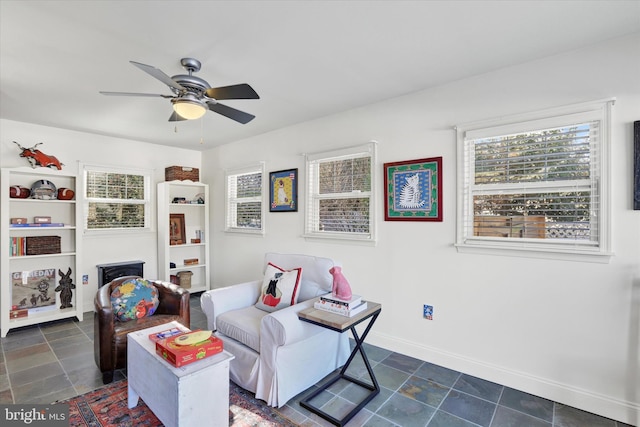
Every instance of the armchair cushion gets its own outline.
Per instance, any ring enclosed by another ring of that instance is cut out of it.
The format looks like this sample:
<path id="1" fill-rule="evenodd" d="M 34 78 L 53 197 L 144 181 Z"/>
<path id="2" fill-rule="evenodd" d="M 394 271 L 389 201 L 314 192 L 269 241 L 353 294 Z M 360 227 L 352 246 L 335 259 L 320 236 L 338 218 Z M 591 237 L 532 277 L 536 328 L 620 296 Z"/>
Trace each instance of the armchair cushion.
<path id="1" fill-rule="evenodd" d="M 217 321 L 217 330 L 227 336 L 236 340 L 258 352 L 260 351 L 260 330 L 262 318 L 270 313 L 258 309 L 253 305 L 248 307 L 224 313 L 218 316 Z"/>
<path id="2" fill-rule="evenodd" d="M 316 297 L 327 294 L 327 290 L 323 288 L 320 284 L 312 280 L 308 280 L 303 277 L 300 284 L 300 289 L 298 295 L 298 301 L 300 302 L 315 298 Z"/>
<path id="3" fill-rule="evenodd" d="M 138 319 L 147 316 L 153 315 L 159 304 L 158 290 L 152 283 L 144 279 L 138 278 L 132 278 L 122 282 L 119 286 L 115 287 L 111 293 L 111 302 L 114 312 L 114 316 L 120 321 L 125 321 Z"/>
<path id="4" fill-rule="evenodd" d="M 256 304 L 256 308 L 269 312 L 273 312 L 296 304 L 298 300 L 298 294 L 300 281 L 302 273 L 302 268 L 295 268 L 290 270 L 286 270 L 269 262 L 266 268 L 260 295 Z"/>

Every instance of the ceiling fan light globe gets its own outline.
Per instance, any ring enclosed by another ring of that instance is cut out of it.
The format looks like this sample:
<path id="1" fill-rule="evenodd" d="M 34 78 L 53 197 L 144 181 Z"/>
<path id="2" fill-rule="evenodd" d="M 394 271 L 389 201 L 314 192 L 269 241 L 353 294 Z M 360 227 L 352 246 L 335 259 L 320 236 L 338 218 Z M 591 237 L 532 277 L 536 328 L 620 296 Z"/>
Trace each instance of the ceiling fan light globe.
<path id="1" fill-rule="evenodd" d="M 201 102 L 185 99 L 173 101 L 173 108 L 176 113 L 185 119 L 192 120 L 200 118 L 206 113 L 207 109 Z"/>

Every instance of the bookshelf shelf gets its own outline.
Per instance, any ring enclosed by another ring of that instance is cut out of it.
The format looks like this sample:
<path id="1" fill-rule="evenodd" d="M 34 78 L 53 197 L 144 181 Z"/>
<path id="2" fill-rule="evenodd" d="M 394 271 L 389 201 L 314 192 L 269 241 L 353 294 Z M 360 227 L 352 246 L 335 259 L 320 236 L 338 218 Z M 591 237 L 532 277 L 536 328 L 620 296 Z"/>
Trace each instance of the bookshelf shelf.
<path id="1" fill-rule="evenodd" d="M 82 218 L 79 185 L 80 180 L 77 174 L 45 168 L 3 168 L 0 172 L 0 268 L 0 336 L 5 337 L 11 329 L 67 318 L 74 317 L 81 321 L 83 317 L 82 296 L 82 288 L 79 271 L 81 264 L 82 245 L 81 227 L 76 226 Z M 37 180 L 49 180 L 58 188 L 68 188 L 75 191 L 76 200 L 65 200 L 19 199 L 10 197 L 10 186 L 19 185 L 28 188 Z M 17 238 L 39 236 L 60 236 L 60 253 L 12 256 L 11 242 Z M 72 269 L 72 283 L 76 286 L 73 292 L 72 307 L 60 309 L 61 303 L 59 293 L 54 291 L 60 279 L 58 271 L 66 272 Z M 11 226 L 11 218 L 26 218 L 30 222 L 36 216 L 50 216 L 53 223 L 65 224 L 62 226 Z M 48 274 L 39 277 L 44 271 Z"/>
<path id="2" fill-rule="evenodd" d="M 199 182 L 183 181 L 168 181 L 158 183 L 157 201 L 158 227 L 158 268 L 161 280 L 170 281 L 171 277 L 182 271 L 189 271 L 193 272 L 190 285 L 187 289 L 192 293 L 210 290 L 210 270 L 208 262 L 210 253 L 208 228 L 209 222 L 209 190 L 208 185 Z M 170 217 L 173 213 L 184 216 L 185 243 L 171 245 Z M 173 203 L 173 199 L 180 198 L 190 201 L 196 199 L 196 196 L 204 198 L 204 203 Z M 198 264 L 184 265 L 184 259 L 198 259 Z M 191 243 L 191 239 L 201 238 L 201 243 Z M 171 263 L 175 264 L 175 267 L 171 267 Z"/>

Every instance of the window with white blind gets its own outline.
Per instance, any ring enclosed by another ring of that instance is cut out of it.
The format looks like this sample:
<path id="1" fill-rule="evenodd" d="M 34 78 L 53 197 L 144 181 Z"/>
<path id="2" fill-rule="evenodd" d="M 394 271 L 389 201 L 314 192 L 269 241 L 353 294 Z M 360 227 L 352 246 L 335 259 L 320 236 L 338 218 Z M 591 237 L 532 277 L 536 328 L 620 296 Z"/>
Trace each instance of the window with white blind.
<path id="1" fill-rule="evenodd" d="M 355 147 L 307 155 L 306 162 L 307 178 L 305 236 L 310 237 L 318 237 L 375 241 L 374 171 L 376 146 L 375 141 Z"/>
<path id="2" fill-rule="evenodd" d="M 243 168 L 230 169 L 226 171 L 226 231 L 254 233 L 262 234 L 264 231 L 264 211 L 265 207 L 263 181 L 264 169 L 263 163 Z"/>
<path id="3" fill-rule="evenodd" d="M 609 202 L 608 179 L 609 126 L 611 101 L 601 101 L 520 116 L 498 121 L 458 126 L 458 166 L 459 170 L 457 246 L 459 251 L 491 251 L 507 255 L 549 256 L 572 259 L 589 259 L 607 262 L 609 255 Z"/>
<path id="4" fill-rule="evenodd" d="M 151 176 L 150 172 L 142 170 L 127 170 L 108 167 L 85 165 L 83 169 L 84 175 L 84 224 L 85 230 L 139 230 L 150 229 L 151 201 L 151 193 L 150 188 Z"/>

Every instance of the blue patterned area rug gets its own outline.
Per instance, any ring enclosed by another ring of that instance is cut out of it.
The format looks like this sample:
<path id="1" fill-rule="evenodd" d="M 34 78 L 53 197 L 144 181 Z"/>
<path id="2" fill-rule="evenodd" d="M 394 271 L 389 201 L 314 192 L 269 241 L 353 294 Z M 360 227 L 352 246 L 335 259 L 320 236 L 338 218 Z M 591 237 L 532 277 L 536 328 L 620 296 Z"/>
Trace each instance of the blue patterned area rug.
<path id="1" fill-rule="evenodd" d="M 105 427 L 164 426 L 141 399 L 135 408 L 127 409 L 127 380 L 122 380 L 73 398 L 57 402 L 70 405 L 69 414 L 70 426 Z M 296 425 L 277 412 L 275 408 L 270 407 L 245 390 L 230 382 L 229 409 L 229 426 L 236 427 L 295 427 Z"/>

